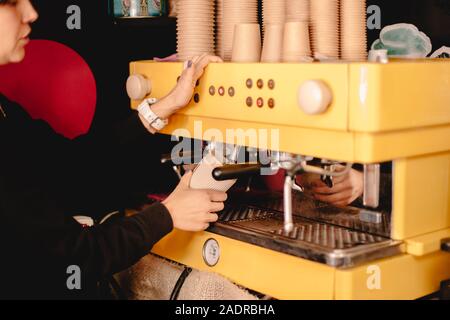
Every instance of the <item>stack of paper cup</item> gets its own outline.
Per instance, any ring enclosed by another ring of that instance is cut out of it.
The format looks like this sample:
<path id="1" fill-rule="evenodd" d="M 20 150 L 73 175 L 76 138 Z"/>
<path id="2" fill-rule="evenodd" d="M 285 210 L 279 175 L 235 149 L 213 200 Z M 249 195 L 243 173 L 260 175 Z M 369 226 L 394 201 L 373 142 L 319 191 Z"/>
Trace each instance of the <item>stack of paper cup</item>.
<path id="1" fill-rule="evenodd" d="M 310 8 L 311 27 L 312 45 L 315 59 L 339 59 L 340 54 L 339 19 L 339 0 L 312 0 Z"/>
<path id="2" fill-rule="evenodd" d="M 236 24 L 235 27 L 233 44 L 232 57 L 232 62 L 243 62 L 247 63 L 256 62 L 260 62 L 261 52 L 261 38 L 260 25 L 256 23 L 257 24 Z"/>
<path id="3" fill-rule="evenodd" d="M 261 62 L 274 63 L 280 62 L 282 55 L 283 40 L 283 36 L 284 24 L 267 24 L 265 27 L 265 31 L 264 42 L 261 57 Z"/>
<path id="4" fill-rule="evenodd" d="M 310 0 L 287 0 L 286 3 L 286 22 L 302 22 L 309 21 L 310 19 Z"/>
<path id="5" fill-rule="evenodd" d="M 341 0 L 341 57 L 345 60 L 367 60 L 367 39 L 366 16 L 366 0 Z"/>
<path id="6" fill-rule="evenodd" d="M 265 26 L 269 24 L 284 24 L 286 20 L 286 2 L 288 2 L 291 0 L 263 0 L 262 9 L 263 30 L 265 30 Z"/>
<path id="7" fill-rule="evenodd" d="M 311 57 L 310 39 L 309 26 L 309 22 L 287 22 L 284 27 L 283 47 L 282 52 L 282 58 L 283 62 L 300 62 L 309 60 Z"/>
<path id="8" fill-rule="evenodd" d="M 216 55 L 221 57 L 222 59 L 224 58 L 223 45 L 223 5 L 225 0 L 216 0 L 216 33 L 215 37 L 216 45 Z"/>
<path id="9" fill-rule="evenodd" d="M 257 0 L 223 0 L 222 30 L 218 45 L 221 49 L 223 53 L 221 56 L 224 61 L 230 61 L 232 56 L 235 25 L 242 24 L 254 24 L 258 23 L 258 4 Z"/>
<path id="10" fill-rule="evenodd" d="M 209 54 L 214 54 L 215 49 L 214 44 L 214 0 L 178 0 L 177 33 L 177 45 L 178 59 L 183 61 L 204 53 Z"/>

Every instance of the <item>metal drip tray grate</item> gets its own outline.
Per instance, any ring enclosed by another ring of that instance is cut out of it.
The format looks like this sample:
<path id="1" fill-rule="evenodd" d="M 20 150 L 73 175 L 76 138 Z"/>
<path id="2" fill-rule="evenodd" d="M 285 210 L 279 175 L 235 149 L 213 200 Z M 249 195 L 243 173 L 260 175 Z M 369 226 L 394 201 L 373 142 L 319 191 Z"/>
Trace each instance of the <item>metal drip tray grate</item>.
<path id="1" fill-rule="evenodd" d="M 211 227 L 209 231 L 270 249 L 330 265 L 336 267 L 351 267 L 361 263 L 380 258 L 394 255 L 402 252 L 402 242 L 392 240 L 387 237 L 345 227 L 294 215 L 294 230 L 286 235 L 283 229 L 283 216 L 281 212 L 271 209 L 265 209 L 252 206 L 240 205 L 236 206 L 227 206 L 219 216 L 219 221 Z"/>
<path id="2" fill-rule="evenodd" d="M 344 249 L 367 244 L 385 241 L 387 239 L 381 237 L 356 231 L 352 231 L 344 228 L 317 223 L 308 223 L 304 222 L 302 223 L 296 222 L 294 229 L 291 233 L 286 234 L 282 228 L 272 231 L 272 233 L 281 236 L 300 241 L 312 243 L 334 249 Z"/>
<path id="3" fill-rule="evenodd" d="M 219 221 L 226 222 L 235 221 L 250 220 L 252 221 L 266 219 L 275 216 L 275 213 L 269 211 L 264 209 L 255 208 L 246 206 L 242 206 L 238 207 L 226 207 L 222 212 L 219 217 Z"/>
<path id="4" fill-rule="evenodd" d="M 388 238 L 390 235 L 390 214 L 366 210 L 353 207 L 339 208 L 328 205 L 328 204 L 307 198 L 304 194 L 297 192 L 293 192 L 293 215 L 329 225 L 329 224 L 379 236 Z M 242 192 L 230 195 L 230 199 L 228 202 L 229 208 L 227 209 L 228 217 L 223 221 L 246 219 L 245 214 L 246 209 L 253 210 L 260 209 L 267 213 L 272 212 L 283 213 L 283 200 L 281 194 L 273 193 L 249 194 Z M 366 220 L 361 219 L 361 215 L 372 216 L 377 216 L 378 223 L 372 223 Z M 230 211 L 237 215 L 236 210 L 239 211 L 240 216 L 234 216 Z"/>

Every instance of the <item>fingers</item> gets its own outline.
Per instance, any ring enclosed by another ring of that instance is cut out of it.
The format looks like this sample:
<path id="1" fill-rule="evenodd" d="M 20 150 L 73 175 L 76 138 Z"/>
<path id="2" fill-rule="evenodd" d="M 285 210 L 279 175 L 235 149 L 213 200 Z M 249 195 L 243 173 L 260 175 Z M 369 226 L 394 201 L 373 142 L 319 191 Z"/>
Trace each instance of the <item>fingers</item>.
<path id="1" fill-rule="evenodd" d="M 195 66 L 192 60 L 191 61 L 191 66 L 189 67 L 185 66 L 185 68 L 182 73 L 179 81 L 182 81 L 186 79 L 189 80 L 193 78 L 195 74 Z"/>
<path id="2" fill-rule="evenodd" d="M 348 172 L 347 174 L 345 174 L 341 176 L 337 176 L 333 177 L 333 182 L 336 184 L 340 183 L 349 179 L 350 176 Z M 341 171 L 343 170 L 339 170 L 337 171 Z"/>
<path id="3" fill-rule="evenodd" d="M 195 66 L 198 62 L 199 61 L 205 57 L 206 56 L 208 55 L 204 53 L 205 54 L 203 54 L 199 56 L 195 56 L 192 60 L 192 61 Z"/>
<path id="4" fill-rule="evenodd" d="M 192 229 L 194 230 L 192 231 L 201 231 L 205 230 L 209 228 L 210 224 L 216 222 L 218 219 L 218 215 L 214 213 L 208 213 L 204 215 L 201 220 L 197 223 L 196 222 L 197 227 Z"/>
<path id="5" fill-rule="evenodd" d="M 216 63 L 223 62 L 223 61 L 220 57 L 209 55 L 204 55 L 202 56 L 201 56 L 196 64 L 196 65 L 199 69 L 203 69 L 208 65 L 211 63 Z"/>
<path id="6" fill-rule="evenodd" d="M 204 218 L 204 222 L 211 223 L 213 223 L 217 221 L 218 219 L 218 215 L 215 213 L 208 213 Z"/>
<path id="7" fill-rule="evenodd" d="M 200 58 L 197 63 L 195 63 L 196 68 L 195 79 L 196 81 L 203 73 L 205 68 L 211 63 L 218 62 L 222 62 L 222 61 L 219 57 L 207 55 L 205 55 Z"/>
<path id="8" fill-rule="evenodd" d="M 324 187 L 328 188 L 328 187 L 323 181 L 319 180 L 314 180 L 316 181 L 311 182 L 310 187 L 313 188 L 326 188 Z"/>
<path id="9" fill-rule="evenodd" d="M 190 182 L 193 173 L 194 172 L 190 171 L 184 174 L 179 183 L 179 186 L 186 188 L 189 188 Z"/>
<path id="10" fill-rule="evenodd" d="M 190 69 L 189 65 L 195 67 L 199 65 L 202 65 L 205 63 L 203 62 L 200 64 L 198 63 L 206 58 L 212 60 L 209 62 L 223 62 L 221 58 L 214 56 L 209 55 L 204 53 L 204 54 L 197 56 L 195 56 L 188 60 L 184 62 L 183 69 L 185 70 Z"/>
<path id="11" fill-rule="evenodd" d="M 210 210 L 208 211 L 213 212 L 219 212 L 223 210 L 224 208 L 224 203 L 222 202 L 211 202 L 210 206 Z"/>
<path id="12" fill-rule="evenodd" d="M 344 201 L 348 201 L 353 196 L 351 188 L 342 192 L 329 195 L 315 194 L 314 193 L 314 198 L 317 200 L 328 203 L 335 204 L 333 203 L 338 203 Z"/>
<path id="13" fill-rule="evenodd" d="M 212 190 L 207 190 L 207 192 L 211 200 L 211 201 L 216 202 L 222 202 L 226 201 L 228 196 L 227 195 L 225 192 L 221 192 Z"/>
<path id="14" fill-rule="evenodd" d="M 184 165 L 183 166 L 183 170 L 184 168 L 185 172 L 193 171 L 197 165 L 198 164 L 186 164 Z"/>
<path id="15" fill-rule="evenodd" d="M 332 188 L 327 187 L 329 186 L 314 187 L 313 186 L 312 191 L 317 194 L 329 195 L 332 194 L 338 193 L 350 188 L 351 187 L 348 183 L 344 182 L 334 184 Z"/>
<path id="16" fill-rule="evenodd" d="M 223 62 L 223 60 L 219 57 L 209 55 L 205 54 L 201 54 L 203 55 L 193 57 L 191 60 L 185 62 L 183 71 L 180 79 L 188 81 L 194 88 L 197 80 L 201 77 L 203 73 L 205 68 L 207 67 L 209 63 L 216 62 Z M 189 64 L 191 65 L 189 68 Z"/>
<path id="17" fill-rule="evenodd" d="M 331 204 L 337 207 L 345 207 L 349 205 L 352 201 L 341 201 L 339 202 L 333 203 Z"/>

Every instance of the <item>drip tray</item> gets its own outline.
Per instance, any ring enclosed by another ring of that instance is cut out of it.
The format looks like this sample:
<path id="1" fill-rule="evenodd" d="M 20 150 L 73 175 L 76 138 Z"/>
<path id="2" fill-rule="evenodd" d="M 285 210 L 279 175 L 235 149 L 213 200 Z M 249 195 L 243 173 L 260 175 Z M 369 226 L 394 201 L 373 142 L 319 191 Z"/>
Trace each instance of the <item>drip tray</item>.
<path id="1" fill-rule="evenodd" d="M 326 264 L 334 267 L 347 268 L 373 260 L 396 255 L 402 253 L 402 241 L 393 241 L 389 238 L 340 226 L 322 222 L 294 215 L 294 230 L 286 235 L 283 229 L 283 214 L 277 211 L 249 206 L 241 206 L 239 207 L 227 207 L 221 214 L 218 222 L 211 226 L 209 231 L 235 239 L 287 254 Z"/>

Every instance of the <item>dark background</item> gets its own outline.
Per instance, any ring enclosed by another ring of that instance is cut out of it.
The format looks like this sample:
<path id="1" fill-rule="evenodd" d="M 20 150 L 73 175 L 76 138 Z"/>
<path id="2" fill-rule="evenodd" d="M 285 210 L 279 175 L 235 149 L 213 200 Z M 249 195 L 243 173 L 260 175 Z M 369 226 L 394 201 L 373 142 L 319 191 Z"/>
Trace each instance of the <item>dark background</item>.
<path id="1" fill-rule="evenodd" d="M 176 45 L 175 20 L 167 23 L 156 23 L 148 27 L 138 27 L 116 26 L 108 15 L 108 0 L 34 0 L 32 2 L 40 15 L 39 19 L 33 26 L 32 38 L 54 40 L 66 44 L 78 52 L 87 62 L 91 67 L 96 78 L 99 97 L 94 125 L 107 121 L 121 118 L 129 112 L 129 100 L 125 91 L 125 82 L 129 73 L 128 64 L 130 60 L 148 59 L 157 56 L 166 56 L 175 51 Z M 67 30 L 66 21 L 69 16 L 66 12 L 68 5 L 78 5 L 81 9 L 81 30 Z"/>
<path id="2" fill-rule="evenodd" d="M 117 26 L 108 14 L 108 0 L 31 0 L 40 16 L 33 26 L 31 39 L 45 39 L 57 41 L 71 47 L 81 55 L 90 66 L 95 76 L 97 87 L 97 103 L 95 116 L 91 128 L 93 135 L 109 124 L 125 119 L 131 113 L 130 102 L 125 89 L 125 83 L 129 73 L 129 62 L 133 60 L 149 59 L 155 56 L 166 56 L 174 52 L 176 47 L 175 31 L 176 25 L 175 20 L 165 21 L 156 20 L 149 27 L 137 26 Z M 169 153 L 171 148 L 170 137 L 162 135 L 153 136 L 149 134 L 138 139 L 128 146 L 129 156 L 135 159 L 135 166 L 131 168 L 117 168 L 134 178 L 133 186 L 129 186 L 129 190 L 134 190 L 137 197 L 143 195 L 138 191 L 147 192 L 166 192 L 173 189 L 176 183 L 176 177 L 171 168 L 160 164 L 160 154 Z M 69 30 L 66 26 L 66 21 L 69 16 L 66 12 L 69 5 L 78 5 L 81 9 L 81 30 Z"/>

